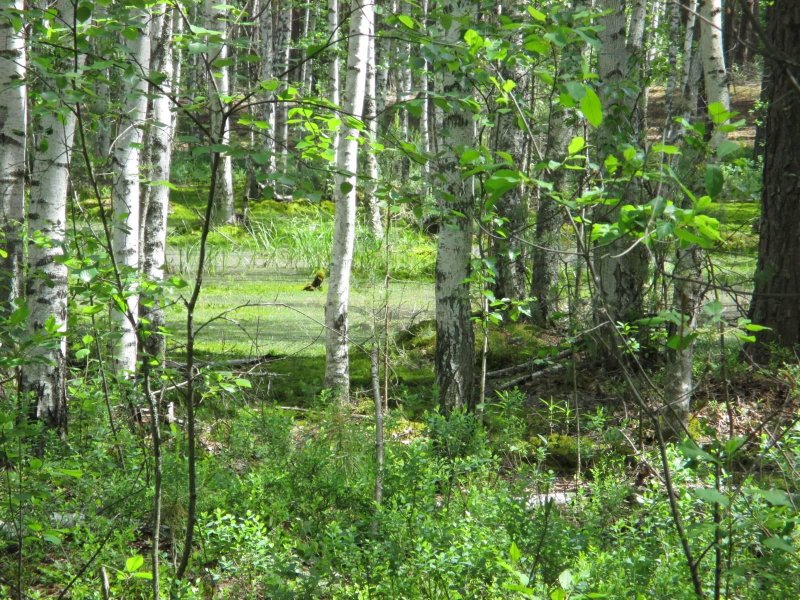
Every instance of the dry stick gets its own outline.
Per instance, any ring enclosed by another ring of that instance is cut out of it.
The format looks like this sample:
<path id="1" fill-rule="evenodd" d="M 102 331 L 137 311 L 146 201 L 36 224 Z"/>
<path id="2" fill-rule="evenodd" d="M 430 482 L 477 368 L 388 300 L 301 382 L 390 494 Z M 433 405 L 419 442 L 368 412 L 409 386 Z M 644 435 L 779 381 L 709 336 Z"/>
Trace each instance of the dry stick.
<path id="1" fill-rule="evenodd" d="M 533 380 L 547 374 L 551 374 L 560 371 L 564 369 L 564 365 L 560 364 L 554 364 L 540 371 L 523 375 L 502 383 L 494 388 L 497 390 L 504 390 L 519 384 L 520 383 Z"/>

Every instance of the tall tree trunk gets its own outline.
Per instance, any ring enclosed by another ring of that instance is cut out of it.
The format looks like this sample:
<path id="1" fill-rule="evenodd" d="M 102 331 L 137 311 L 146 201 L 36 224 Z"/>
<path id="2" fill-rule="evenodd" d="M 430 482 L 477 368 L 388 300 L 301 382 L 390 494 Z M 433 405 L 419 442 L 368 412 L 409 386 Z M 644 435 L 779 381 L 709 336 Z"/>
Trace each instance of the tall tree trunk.
<path id="1" fill-rule="evenodd" d="M 688 0 L 686 11 L 687 17 L 685 34 L 683 44 L 681 78 L 681 89 L 688 89 L 691 73 L 691 67 L 693 60 L 696 20 L 698 0 Z"/>
<path id="2" fill-rule="evenodd" d="M 27 94 L 25 81 L 26 59 L 24 29 L 16 27 L 11 17 L 14 10 L 18 19 L 24 7 L 23 0 L 7 0 L 2 3 L 0 13 L 0 249 L 5 250 L 5 256 L 0 252 L 0 314 L 9 313 L 13 302 L 21 297 L 23 284 L 23 235 L 24 228 L 25 162 L 27 116 L 26 110 Z"/>
<path id="3" fill-rule="evenodd" d="M 359 130 L 345 120 L 341 128 L 334 180 L 335 220 L 329 287 L 325 309 L 326 337 L 326 364 L 325 385 L 333 390 L 337 398 L 344 399 L 349 396 L 349 338 L 348 319 L 350 284 L 355 238 L 356 216 L 356 193 L 358 162 L 358 144 Z M 348 53 L 346 85 L 343 111 L 360 119 L 364 104 L 369 54 L 369 39 L 374 20 L 374 5 L 371 1 L 353 0 L 351 12 L 350 39 Z"/>
<path id="4" fill-rule="evenodd" d="M 727 110 L 730 110 L 730 97 L 728 87 L 728 76 L 725 64 L 721 30 L 722 24 L 722 17 L 721 0 L 702 0 L 701 11 L 701 37 L 700 48 L 703 64 L 704 80 L 707 100 L 709 104 L 719 103 Z M 711 143 L 714 147 L 718 146 L 726 134 L 715 127 Z"/>
<path id="5" fill-rule="evenodd" d="M 164 3 L 153 23 L 153 51 L 151 61 L 152 69 L 164 77 L 159 89 L 153 91 L 152 110 L 152 122 L 150 130 L 151 183 L 152 187 L 145 217 L 144 235 L 142 239 L 143 259 L 142 271 L 145 278 L 160 284 L 164 278 L 164 265 L 166 258 L 167 221 L 170 192 L 169 184 L 172 148 L 176 122 L 173 116 L 170 97 L 175 87 L 172 43 L 173 11 Z M 160 300 L 156 299 L 152 306 L 142 313 L 150 322 L 148 336 L 145 341 L 145 349 L 149 355 L 162 359 L 165 351 L 165 339 L 158 329 L 166 324 Z"/>
<path id="6" fill-rule="evenodd" d="M 765 360 L 770 356 L 772 344 L 797 352 L 800 348 L 800 237 L 800 155 L 797 151 L 797 141 L 800 137 L 800 93 L 797 89 L 797 82 L 800 78 L 800 7 L 794 0 L 775 0 L 774 4 L 767 8 L 767 37 L 773 45 L 774 54 L 768 57 L 770 78 L 767 83 L 768 111 L 766 122 L 766 136 L 759 251 L 750 317 L 754 322 L 771 328 L 757 333 L 757 344 L 751 349 L 756 359 Z"/>
<path id="7" fill-rule="evenodd" d="M 340 106 L 340 60 L 337 46 L 334 46 L 331 51 L 331 61 L 329 67 L 329 99 L 334 106 Z M 337 39 L 340 35 L 339 24 L 339 0 L 328 0 L 328 5 L 327 16 L 329 33 L 331 40 Z M 332 146 L 334 161 L 338 155 L 339 139 L 339 131 L 337 130 L 333 137 Z"/>
<path id="8" fill-rule="evenodd" d="M 292 0 L 272 0 L 278 2 L 275 60 L 276 74 L 281 78 L 283 91 L 288 87 L 291 49 L 292 43 L 292 21 L 293 15 Z M 276 142 L 278 157 L 278 168 L 282 173 L 286 171 L 287 165 L 289 137 L 288 130 L 288 106 L 286 102 L 280 102 L 277 107 L 276 118 Z"/>
<path id="9" fill-rule="evenodd" d="M 140 187 L 139 180 L 144 123 L 147 109 L 147 84 L 145 80 L 149 71 L 150 49 L 150 14 L 147 10 L 133 9 L 131 19 L 139 34 L 135 39 L 126 39 L 127 58 L 135 67 L 125 84 L 124 121 L 125 128 L 116 141 L 113 156 L 113 178 L 112 200 L 114 217 L 113 238 L 113 250 L 117 266 L 125 289 L 118 292 L 125 294 L 126 311 L 114 308 L 113 313 L 121 335 L 115 358 L 117 369 L 122 375 L 135 373 L 137 354 L 137 324 L 139 303 L 136 279 L 139 266 Z"/>
<path id="10" fill-rule="evenodd" d="M 376 195 L 379 173 L 379 167 L 376 150 L 367 147 L 366 157 L 366 180 L 364 188 L 364 199 L 368 212 L 370 230 L 377 239 L 383 238 L 383 223 L 379 200 Z M 376 102 L 376 74 L 375 51 L 376 42 L 373 29 L 370 33 L 367 64 L 365 105 L 364 106 L 364 117 L 370 144 L 377 144 L 378 128 Z"/>
<path id="11" fill-rule="evenodd" d="M 430 114 L 430 90 L 429 67 L 427 59 L 423 56 L 420 68 L 419 82 L 421 94 L 422 104 L 419 121 L 420 141 L 420 149 L 423 155 L 427 156 L 430 152 L 431 148 L 430 137 L 431 137 Z M 428 160 L 421 166 L 422 186 L 421 192 L 424 198 L 429 195 L 430 164 Z M 422 0 L 421 5 L 421 16 L 424 24 L 427 19 L 429 8 L 429 0 Z"/>
<path id="12" fill-rule="evenodd" d="M 542 327 L 549 325 L 553 314 L 558 310 L 559 298 L 558 284 L 559 280 L 559 263 L 560 235 L 564 220 L 563 212 L 559 203 L 548 194 L 542 193 L 536 219 L 535 241 L 532 251 L 532 266 L 531 295 L 534 300 L 532 308 L 533 322 Z M 569 113 L 556 99 L 557 87 L 552 87 L 545 157 L 561 162 L 566 156 L 567 147 L 575 129 L 568 121 Z M 585 44 L 577 42 L 562 49 L 557 72 L 561 81 L 570 81 L 582 76 L 582 56 Z M 567 171 L 561 167 L 551 172 L 547 178 L 552 185 L 555 193 L 565 195 L 569 180 Z M 574 0 L 573 7 L 576 11 L 584 10 L 586 0 Z"/>
<path id="13" fill-rule="evenodd" d="M 206 0 L 206 17 L 210 29 L 219 32 L 221 38 L 214 43 L 208 42 L 212 47 L 218 43 L 219 47 L 210 51 L 208 55 L 208 72 L 209 98 L 211 113 L 211 129 L 212 143 L 228 147 L 231 141 L 230 117 L 226 114 L 228 109 L 225 99 L 230 93 L 230 75 L 227 61 L 229 52 L 228 45 L 228 33 L 227 10 L 223 5 L 215 4 L 214 0 Z M 232 159 L 229 151 L 225 150 L 221 155 L 218 165 L 217 183 L 214 201 L 214 222 L 224 224 L 236 222 L 234 199 Z M 218 61 L 222 64 L 218 67 L 213 64 Z"/>
<path id="14" fill-rule="evenodd" d="M 259 77 L 262 82 L 272 81 L 275 76 L 274 65 L 275 30 L 272 0 L 261 0 L 260 32 L 261 66 Z M 267 93 L 263 107 L 262 117 L 267 126 L 264 139 L 263 148 L 268 157 L 265 167 L 268 173 L 274 174 L 276 170 L 276 103 L 274 90 Z"/>
<path id="15" fill-rule="evenodd" d="M 464 179 L 458 162 L 463 150 L 476 144 L 476 129 L 472 114 L 456 103 L 444 115 L 439 139 L 441 151 L 436 166 L 442 189 L 438 196 L 441 219 L 437 245 L 436 278 L 435 289 L 436 327 L 435 379 L 439 394 L 440 406 L 445 413 L 460 407 L 473 408 L 474 334 L 470 314 L 470 288 L 469 283 L 472 242 L 472 221 L 474 213 L 474 183 L 471 177 Z M 469 0 L 444 0 L 441 5 L 446 17 L 441 20 L 445 28 L 443 38 L 446 45 L 458 46 L 462 39 L 462 27 L 468 27 L 477 20 L 477 6 Z M 467 75 L 468 65 L 463 64 L 456 69 L 445 69 L 442 76 L 443 94 L 449 97 L 471 97 L 470 83 Z"/>
<path id="16" fill-rule="evenodd" d="M 67 200 L 69 185 L 69 161 L 74 138 L 76 118 L 71 106 L 55 105 L 42 112 L 36 126 L 37 142 L 33 158 L 28 216 L 28 225 L 31 231 L 40 231 L 48 243 L 44 244 L 29 242 L 28 255 L 29 274 L 26 291 L 29 310 L 28 329 L 32 333 L 47 329 L 57 335 L 65 333 L 67 322 L 68 272 L 63 260 L 66 242 Z M 35 404 L 31 407 L 35 417 L 49 427 L 66 433 L 67 421 L 66 373 L 66 337 L 61 336 L 53 346 L 39 346 L 36 350 L 38 360 L 28 362 L 21 371 L 21 389 L 33 395 Z M 54 73 L 74 71 L 83 62 L 81 57 L 76 65 L 66 54 L 53 60 L 51 68 Z M 71 0 L 60 0 L 57 5 L 60 19 L 67 23 L 73 23 L 74 8 Z M 62 40 L 63 47 L 71 47 L 73 42 L 70 37 Z"/>
<path id="17" fill-rule="evenodd" d="M 622 83 L 626 81 L 641 85 L 640 70 L 642 30 L 636 22 L 631 24 L 630 33 L 626 37 L 625 4 L 623 0 L 603 0 L 603 9 L 612 11 L 600 20 L 606 29 L 600 34 L 602 45 L 598 61 L 600 79 L 605 88 L 604 101 L 604 120 L 598 133 L 599 161 L 602 165 L 606 157 L 615 152 L 619 143 L 632 143 L 638 146 L 642 141 L 642 118 L 637 94 L 623 89 Z M 598 279 L 598 301 L 596 307 L 596 320 L 608 323 L 599 333 L 605 340 L 606 345 L 616 344 L 616 335 L 612 328 L 619 322 L 628 323 L 640 317 L 643 310 L 643 292 L 648 270 L 648 259 L 645 247 L 630 236 L 624 236 L 609 243 L 595 247 L 594 252 L 595 271 Z M 634 180 L 615 185 L 612 180 L 610 187 L 611 197 L 621 198 L 615 207 L 602 207 L 595 215 L 595 222 L 609 221 L 614 223 L 619 217 L 621 204 L 638 204 L 640 189 Z"/>

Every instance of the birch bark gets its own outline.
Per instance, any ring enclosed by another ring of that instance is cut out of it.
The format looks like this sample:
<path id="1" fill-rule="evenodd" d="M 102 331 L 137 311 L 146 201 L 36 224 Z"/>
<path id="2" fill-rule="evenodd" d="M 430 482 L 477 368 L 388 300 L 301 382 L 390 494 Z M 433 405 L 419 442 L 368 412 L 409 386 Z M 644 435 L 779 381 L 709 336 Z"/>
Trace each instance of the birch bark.
<path id="1" fill-rule="evenodd" d="M 726 111 L 730 109 L 730 96 L 728 88 L 728 78 L 722 40 L 722 13 L 721 0 L 702 0 L 701 11 L 701 37 L 700 48 L 703 65 L 704 82 L 708 104 L 717 103 L 722 105 Z M 713 147 L 718 146 L 725 138 L 725 133 L 715 128 L 711 143 Z"/>
<path id="2" fill-rule="evenodd" d="M 379 174 L 379 167 L 376 150 L 368 147 L 365 153 L 366 163 L 366 179 L 364 187 L 364 199 L 368 212 L 370 229 L 374 236 L 379 239 L 383 237 L 383 222 L 379 203 L 376 193 Z M 368 44 L 368 59 L 366 65 L 367 72 L 366 77 L 366 91 L 364 109 L 364 117 L 368 136 L 369 144 L 377 144 L 378 128 L 376 102 L 376 74 L 374 30 L 370 32 Z"/>
<path id="3" fill-rule="evenodd" d="M 459 164 L 460 156 L 466 148 L 473 147 L 476 141 L 476 128 L 473 115 L 459 104 L 454 104 L 442 117 L 439 158 L 436 166 L 437 176 L 441 181 L 441 190 L 437 199 L 441 216 L 437 250 L 435 293 L 436 322 L 435 380 L 438 389 L 440 405 L 445 414 L 460 407 L 473 409 L 474 333 L 470 315 L 470 287 L 468 281 L 471 272 L 472 222 L 474 211 L 474 184 L 472 178 L 463 178 Z M 462 41 L 462 27 L 469 27 L 477 19 L 477 4 L 468 0 L 443 0 L 441 7 L 445 13 L 443 39 L 448 46 L 457 47 Z M 444 68 L 442 78 L 443 93 L 449 97 L 471 97 L 470 83 L 466 72 L 469 66 L 461 64 L 458 70 Z"/>
<path id="4" fill-rule="evenodd" d="M 350 285 L 355 238 L 356 214 L 356 177 L 358 166 L 358 145 L 359 131 L 349 119 L 344 119 L 341 129 L 334 180 L 335 220 L 329 285 L 325 311 L 326 335 L 326 364 L 325 385 L 333 390 L 336 397 L 341 400 L 349 397 L 349 356 L 348 317 Z M 366 86 L 369 37 L 374 23 L 374 5 L 371 0 L 353 0 L 351 14 L 350 37 L 348 53 L 346 86 L 343 107 L 345 113 L 360 119 L 363 108 Z"/>
<path id="5" fill-rule="evenodd" d="M 275 77 L 274 68 L 274 53 L 275 39 L 273 5 L 273 0 L 264 0 L 261 7 L 260 26 L 261 67 L 260 76 L 261 81 L 266 82 L 270 81 Z M 268 156 L 266 167 L 267 173 L 274 173 L 276 169 L 275 143 L 276 127 L 276 106 L 274 93 L 270 92 L 266 95 L 262 116 L 267 126 L 263 147 Z"/>
<path id="6" fill-rule="evenodd" d="M 156 283 L 163 282 L 166 251 L 167 222 L 170 192 L 169 183 L 173 140 L 176 123 L 171 107 L 170 95 L 176 87 L 172 46 L 173 10 L 163 3 L 153 23 L 153 49 L 151 61 L 153 71 L 161 74 L 163 81 L 153 95 L 152 106 L 152 121 L 150 130 L 151 186 L 150 199 L 145 217 L 144 235 L 142 239 L 143 259 L 142 271 L 145 278 Z M 165 341 L 158 329 L 165 325 L 163 309 L 157 299 L 151 308 L 142 312 L 149 321 L 149 334 L 145 341 L 145 348 L 149 355 L 162 359 L 165 351 Z"/>
<path id="7" fill-rule="evenodd" d="M 42 331 L 50 320 L 50 330 L 61 334 L 66 332 L 67 318 L 68 275 L 66 266 L 63 262 L 67 213 L 66 203 L 69 184 L 69 161 L 74 138 L 76 118 L 72 108 L 60 104 L 41 114 L 36 130 L 38 142 L 33 158 L 28 215 L 29 231 L 39 231 L 44 243 L 29 242 L 28 255 L 29 276 L 27 280 L 26 291 L 29 310 L 28 328 L 31 333 Z M 21 371 L 21 390 L 33 394 L 34 402 L 31 408 L 35 418 L 43 422 L 46 427 L 66 432 L 67 421 L 66 374 L 66 337 L 61 336 L 53 346 L 41 346 L 35 350 L 39 359 L 28 362 Z M 67 23 L 73 23 L 73 4 L 68 0 L 60 0 L 56 6 L 60 19 Z M 78 58 L 78 65 L 62 57 L 53 61 L 53 74 L 73 70 L 81 64 L 83 58 Z M 70 40 L 64 40 L 64 45 L 71 46 Z"/>
<path id="8" fill-rule="evenodd" d="M 215 4 L 215 0 L 206 0 L 205 10 L 209 28 L 220 33 L 219 47 L 208 54 L 208 77 L 212 143 L 220 145 L 226 148 L 230 145 L 231 137 L 230 119 L 227 113 L 227 98 L 230 94 L 230 72 L 227 62 L 229 52 L 228 45 L 228 18 L 226 5 Z M 232 157 L 225 149 L 220 156 L 214 200 L 214 221 L 221 224 L 230 224 L 236 221 L 234 201 Z"/>
<path id="9" fill-rule="evenodd" d="M 0 3 L 0 86 L 0 231 L 0 247 L 6 252 L 5 256 L 0 255 L 0 315 L 10 311 L 13 302 L 22 296 L 23 278 L 23 247 L 24 213 L 26 132 L 27 114 L 27 90 L 25 82 L 26 60 L 24 29 L 16 27 L 11 17 L 15 11 L 19 19 L 24 8 L 23 0 L 11 0 Z"/>
<path id="10" fill-rule="evenodd" d="M 124 311 L 114 308 L 113 315 L 120 332 L 120 338 L 115 355 L 116 368 L 121 375 L 132 374 L 136 371 L 137 347 L 137 327 L 139 303 L 136 279 L 139 267 L 140 184 L 139 179 L 143 130 L 147 109 L 147 84 L 145 80 L 149 73 L 150 47 L 150 14 L 147 10 L 133 9 L 132 22 L 140 34 L 133 39 L 125 39 L 127 58 L 132 67 L 127 75 L 124 87 L 124 129 L 117 139 L 114 147 L 112 160 L 113 174 L 112 204 L 114 217 L 112 247 L 124 290 L 118 290 L 126 307 Z"/>

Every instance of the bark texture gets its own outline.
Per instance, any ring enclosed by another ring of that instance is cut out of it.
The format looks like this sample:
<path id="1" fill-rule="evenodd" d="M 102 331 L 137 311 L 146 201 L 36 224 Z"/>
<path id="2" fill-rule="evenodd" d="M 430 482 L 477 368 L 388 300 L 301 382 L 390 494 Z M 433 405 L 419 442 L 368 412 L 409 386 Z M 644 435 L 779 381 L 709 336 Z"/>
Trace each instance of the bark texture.
<path id="1" fill-rule="evenodd" d="M 721 0 L 702 0 L 701 13 L 701 40 L 700 47 L 703 65 L 703 69 L 706 97 L 709 104 L 716 103 L 721 104 L 729 110 L 730 106 L 730 97 L 728 87 L 728 78 L 722 40 L 722 15 Z M 715 130 L 712 136 L 711 144 L 716 147 L 725 138 L 725 133 Z"/>
<path id="2" fill-rule="evenodd" d="M 226 8 L 222 8 L 212 0 L 206 0 L 206 14 L 210 29 L 219 32 L 219 37 L 214 40 L 216 48 L 208 53 L 209 85 L 209 99 L 211 111 L 211 134 L 213 143 L 226 147 L 230 145 L 231 137 L 230 117 L 226 114 L 227 108 L 226 98 L 230 95 L 230 72 L 226 62 L 229 54 L 228 43 L 228 17 Z M 230 224 L 236 221 L 234 202 L 233 175 L 232 157 L 227 150 L 223 150 L 217 165 L 218 170 L 214 201 L 214 222 L 222 224 Z M 221 66 L 214 66 L 215 61 L 220 61 Z"/>
<path id="3" fill-rule="evenodd" d="M 603 44 L 599 56 L 598 70 L 604 90 L 604 120 L 598 133 L 598 162 L 602 163 L 607 155 L 617 152 L 618 145 L 625 144 L 641 145 L 642 121 L 638 90 L 628 88 L 642 82 L 638 75 L 643 29 L 636 22 L 630 25 L 631 36 L 626 34 L 625 2 L 621 0 L 605 0 L 602 8 L 612 11 L 601 20 L 606 29 L 599 35 Z M 616 336 L 611 328 L 618 322 L 631 322 L 642 315 L 644 283 L 648 270 L 648 258 L 644 246 L 627 234 L 609 243 L 598 245 L 593 253 L 598 289 L 598 301 L 596 305 L 596 318 L 598 323 L 605 322 L 609 323 L 601 332 L 607 345 L 616 343 Z M 639 203 L 639 187 L 635 181 L 614 182 L 613 177 L 607 184 L 607 196 L 619 199 L 615 206 L 602 208 L 595 213 L 595 222 L 616 221 L 619 217 L 621 205 Z M 633 14 L 643 16 L 640 11 Z"/>
<path id="4" fill-rule="evenodd" d="M 753 353 L 757 359 L 764 360 L 770 356 L 770 344 L 797 350 L 800 343 L 800 154 L 796 145 L 800 137 L 800 94 L 796 83 L 800 78 L 800 69 L 796 66 L 800 61 L 800 5 L 793 0 L 778 0 L 767 9 L 767 37 L 772 43 L 777 56 L 768 58 L 770 78 L 766 85 L 769 102 L 765 136 L 764 171 L 759 251 L 750 316 L 754 322 L 772 328 L 758 333 Z"/>
<path id="5" fill-rule="evenodd" d="M 150 55 L 150 13 L 144 10 L 134 9 L 132 22 L 140 32 L 139 36 L 126 42 L 127 57 L 132 67 L 127 74 L 124 90 L 125 94 L 123 131 L 116 141 L 112 160 L 114 176 L 112 195 L 112 201 L 114 218 L 113 235 L 113 250 L 123 289 L 118 291 L 123 295 L 127 310 L 121 311 L 115 308 L 113 314 L 121 335 L 116 352 L 115 360 L 117 369 L 122 375 L 133 373 L 136 369 L 137 349 L 137 326 L 139 303 L 136 279 L 139 266 L 140 187 L 139 183 L 144 125 L 147 109 L 147 95 L 148 87 L 145 79 L 148 75 Z"/>
<path id="6" fill-rule="evenodd" d="M 471 114 L 460 105 L 453 105 L 442 117 L 439 159 L 436 166 L 440 189 L 438 202 L 442 220 L 438 236 L 435 282 L 436 328 L 435 377 L 441 409 L 446 413 L 460 407 L 473 408 L 474 335 L 470 314 L 470 287 L 468 282 L 472 245 L 472 222 L 474 211 L 474 184 L 472 178 L 463 178 L 459 165 L 459 159 L 464 149 L 472 147 L 476 141 L 475 123 Z M 468 0 L 449 0 L 442 3 L 442 8 L 451 17 L 443 36 L 446 43 L 455 46 L 462 41 L 462 31 L 471 25 L 476 17 L 477 6 Z M 466 63 L 456 70 L 446 69 L 442 78 L 443 94 L 452 97 L 469 97 L 471 92 Z"/>
<path id="7" fill-rule="evenodd" d="M 153 24 L 153 35 L 152 70 L 163 74 L 163 80 L 152 101 L 152 121 L 150 130 L 151 186 L 150 198 L 144 220 L 145 224 L 142 242 L 142 253 L 143 259 L 142 272 L 145 278 L 158 284 L 164 280 L 164 266 L 166 255 L 167 222 L 170 193 L 169 183 L 173 140 L 176 122 L 172 113 L 170 95 L 173 91 L 173 73 L 172 30 L 173 23 L 172 10 L 163 3 Z M 165 325 L 164 313 L 158 298 L 143 314 L 150 323 L 144 347 L 150 356 L 163 357 L 165 349 L 165 340 L 158 330 Z"/>
<path id="8" fill-rule="evenodd" d="M 24 82 L 26 63 L 24 29 L 16 29 L 10 17 L 12 11 L 22 11 L 24 7 L 22 0 L 13 0 L 0 3 L 0 247 L 6 252 L 6 256 L 0 256 L 0 315 L 10 311 L 13 302 L 22 295 L 23 235 L 24 212 L 26 131 L 26 110 L 27 94 Z"/>
<path id="9" fill-rule="evenodd" d="M 355 239 L 356 215 L 356 177 L 358 166 L 358 146 L 359 130 L 345 119 L 341 127 L 334 182 L 335 220 L 329 286 L 325 309 L 326 337 L 326 364 L 325 383 L 340 400 L 349 396 L 349 356 L 348 317 L 350 285 Z M 374 3 L 354 0 L 352 6 L 345 95 L 343 111 L 360 119 L 363 110 L 366 86 L 369 39 L 374 20 Z"/>
<path id="10" fill-rule="evenodd" d="M 27 280 L 26 291 L 30 313 L 28 323 L 29 331 L 33 334 L 42 332 L 50 320 L 50 331 L 58 335 L 53 344 L 40 344 L 36 350 L 36 357 L 24 366 L 21 373 L 21 389 L 33 395 L 32 415 L 48 427 L 66 432 L 67 422 L 66 372 L 66 337 L 59 335 L 67 330 L 67 268 L 60 259 L 64 257 L 70 153 L 73 145 L 76 117 L 71 108 L 58 104 L 42 114 L 36 128 L 38 143 L 33 158 L 28 216 L 29 230 L 41 232 L 41 237 L 46 243 L 29 242 L 28 253 L 29 276 Z M 68 23 L 72 23 L 73 7 L 69 0 L 61 0 L 57 5 L 59 17 Z M 66 58 L 56 59 L 52 63 L 54 72 L 67 72 L 75 66 Z M 65 39 L 64 43 L 67 47 L 71 42 Z"/>

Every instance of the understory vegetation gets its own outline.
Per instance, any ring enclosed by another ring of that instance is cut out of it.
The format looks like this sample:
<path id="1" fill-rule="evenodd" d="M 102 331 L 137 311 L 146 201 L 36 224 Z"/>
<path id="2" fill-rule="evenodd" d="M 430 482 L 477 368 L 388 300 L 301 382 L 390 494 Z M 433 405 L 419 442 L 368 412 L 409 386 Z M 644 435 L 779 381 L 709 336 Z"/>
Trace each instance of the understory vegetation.
<path id="1" fill-rule="evenodd" d="M 673 506 L 665 489 L 652 424 L 635 404 L 623 375 L 586 365 L 579 340 L 521 323 L 476 324 L 478 349 L 488 334 L 489 392 L 476 415 L 457 411 L 445 418 L 436 408 L 432 361 L 435 332 L 431 319 L 431 246 L 413 221 L 398 216 L 391 243 L 412 245 L 422 257 L 390 284 L 390 394 L 381 505 L 375 505 L 375 443 L 369 354 L 359 349 L 351 356 L 354 401 L 343 406 L 322 389 L 324 358 L 319 337 L 323 295 L 301 291 L 310 271 L 323 262 L 332 223 L 325 206 L 254 203 L 247 226 L 215 229 L 209 244 L 219 255 L 210 265 L 199 322 L 220 328 L 198 341 L 199 373 L 196 546 L 187 578 L 172 581 L 186 527 L 186 446 L 182 413 L 164 429 L 162 440 L 163 488 L 162 552 L 171 598 L 695 598 L 673 514 L 678 511 L 704 587 L 734 598 L 790 598 L 800 594 L 795 545 L 796 462 L 800 454 L 800 425 L 794 415 L 797 370 L 752 377 L 737 358 L 741 343 L 711 320 L 698 341 L 699 404 L 689 426 L 694 439 L 666 449 L 675 496 Z M 149 518 L 153 474 L 146 439 L 150 415 L 144 407 L 131 405 L 135 390 L 103 369 L 105 317 L 92 308 L 103 295 L 102 250 L 84 241 L 82 259 L 71 264 L 73 330 L 84 332 L 71 343 L 70 410 L 73 416 L 65 445 L 35 424 L 19 427 L 14 396 L 3 397 L 0 448 L 4 469 L 4 501 L 0 509 L 3 545 L 0 587 L 7 596 L 19 584 L 29 597 L 97 598 L 104 586 L 113 598 L 149 598 Z M 737 254 L 719 256 L 731 279 L 745 279 L 752 268 L 754 204 L 744 201 L 717 205 L 723 236 L 742 240 Z M 190 269 L 194 221 L 189 203 L 173 210 L 173 280 L 164 293 L 173 301 L 183 293 L 182 270 Z M 358 271 L 355 306 L 363 312 L 362 340 L 373 337 L 384 292 L 380 267 Z M 4 369 L 26 358 L 18 314 L 4 321 Z M 164 407 L 180 405 L 181 364 L 175 362 L 158 377 Z M 510 387 L 492 374 L 525 360 L 542 378 Z M 181 304 L 172 305 L 168 356 L 181 360 Z M 296 255 L 270 255 L 252 233 L 266 230 Z M 573 357 L 563 372 L 546 373 L 565 350 Z M 302 254 L 299 231 L 316 233 Z"/>

